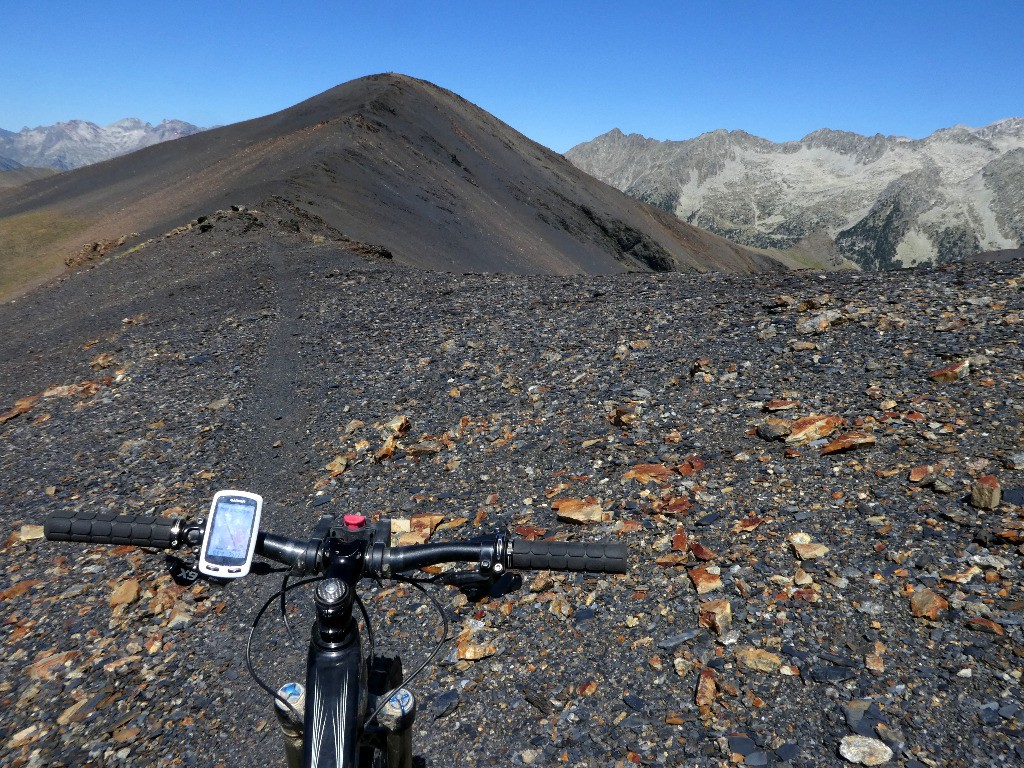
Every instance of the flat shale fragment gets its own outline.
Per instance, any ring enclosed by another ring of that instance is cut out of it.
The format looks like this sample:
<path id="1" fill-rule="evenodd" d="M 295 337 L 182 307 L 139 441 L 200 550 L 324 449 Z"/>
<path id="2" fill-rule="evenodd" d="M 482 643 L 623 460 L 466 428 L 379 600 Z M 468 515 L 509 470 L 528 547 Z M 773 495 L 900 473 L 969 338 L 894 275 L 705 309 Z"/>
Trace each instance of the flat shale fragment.
<path id="1" fill-rule="evenodd" d="M 913 484 L 927 485 L 933 483 L 942 469 L 941 465 L 929 464 L 917 466 L 911 469 L 908 476 L 909 482 Z"/>
<path id="2" fill-rule="evenodd" d="M 785 438 L 786 443 L 792 445 L 802 445 L 827 436 L 835 431 L 844 424 L 844 419 L 833 415 L 812 415 L 799 419 L 791 425 L 791 431 Z"/>
<path id="3" fill-rule="evenodd" d="M 688 574 L 698 594 L 704 594 L 721 588 L 723 585 L 720 574 L 704 567 L 697 567 L 689 570 Z"/>
<path id="4" fill-rule="evenodd" d="M 717 675 L 714 670 L 708 667 L 705 667 L 700 670 L 695 696 L 695 704 L 700 708 L 704 708 L 709 707 L 714 701 L 718 690 L 717 681 Z"/>
<path id="5" fill-rule="evenodd" d="M 757 648 L 742 647 L 736 649 L 736 656 L 739 666 L 743 669 L 765 672 L 776 672 L 781 666 L 782 662 L 781 657 L 776 654 L 766 650 Z"/>
<path id="6" fill-rule="evenodd" d="M 551 507 L 556 511 L 559 520 L 581 524 L 592 524 L 610 521 L 611 513 L 605 510 L 598 501 L 589 499 L 562 499 L 551 503 Z"/>
<path id="7" fill-rule="evenodd" d="M 875 436 L 869 433 L 858 431 L 851 431 L 840 436 L 832 441 L 821 450 L 822 455 L 827 455 L 846 452 L 851 450 L 873 446 L 876 442 Z"/>
<path id="8" fill-rule="evenodd" d="M 798 532 L 793 534 L 789 537 L 789 541 L 792 548 L 797 557 L 802 560 L 807 560 L 816 559 L 822 557 L 829 552 L 829 548 L 819 543 L 813 542 L 808 534 L 804 532 Z"/>

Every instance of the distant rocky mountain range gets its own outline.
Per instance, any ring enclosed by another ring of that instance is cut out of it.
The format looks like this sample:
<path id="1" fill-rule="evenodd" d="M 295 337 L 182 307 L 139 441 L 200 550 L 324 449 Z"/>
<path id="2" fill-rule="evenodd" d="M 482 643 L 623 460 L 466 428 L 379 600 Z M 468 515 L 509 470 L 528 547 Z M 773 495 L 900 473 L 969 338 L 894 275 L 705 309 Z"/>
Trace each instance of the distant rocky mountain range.
<path id="1" fill-rule="evenodd" d="M 0 129 L 0 170 L 13 170 L 20 166 L 69 170 L 105 160 L 155 144 L 201 132 L 202 128 L 180 120 L 164 120 L 155 126 L 135 118 L 126 118 L 104 127 L 86 121 L 74 120 L 33 128 L 24 128 L 18 133 Z"/>
<path id="2" fill-rule="evenodd" d="M 639 199 L 667 210 L 684 220 L 748 246 L 782 249 L 828 249 L 866 269 L 889 268 L 962 259 L 980 252 L 1015 248 L 1024 244 L 1024 118 L 1009 118 L 983 128 L 952 127 L 918 140 L 880 135 L 866 136 L 823 128 L 798 141 L 777 143 L 740 131 L 716 130 L 686 141 L 660 141 L 615 130 L 568 150 L 566 157 L 581 169 Z"/>

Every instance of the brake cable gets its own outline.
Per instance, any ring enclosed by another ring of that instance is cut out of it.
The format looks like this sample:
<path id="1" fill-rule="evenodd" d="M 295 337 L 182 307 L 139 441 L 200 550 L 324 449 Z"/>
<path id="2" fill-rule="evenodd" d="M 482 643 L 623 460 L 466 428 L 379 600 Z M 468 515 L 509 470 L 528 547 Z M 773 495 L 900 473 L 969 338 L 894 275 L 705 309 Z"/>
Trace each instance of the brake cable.
<path id="1" fill-rule="evenodd" d="M 273 602 L 280 596 L 283 602 L 285 593 L 292 590 L 320 580 L 318 576 L 300 581 L 288 586 L 282 585 L 281 589 L 273 594 L 267 599 L 254 618 L 246 644 L 245 657 L 247 669 L 254 681 L 277 701 L 281 702 L 301 721 L 304 716 L 295 709 L 296 708 L 276 690 L 270 687 L 258 674 L 252 662 L 251 650 L 253 638 L 263 615 Z"/>
<path id="2" fill-rule="evenodd" d="M 297 642 L 289 622 L 286 609 L 286 597 L 287 585 L 290 574 L 286 573 L 283 578 L 281 589 L 279 590 L 280 600 L 280 613 L 288 635 L 289 639 L 293 645 Z"/>
<path id="3" fill-rule="evenodd" d="M 449 638 L 450 623 L 447 615 L 437 598 L 422 585 L 426 583 L 433 583 L 434 579 L 417 579 L 412 577 L 392 576 L 392 580 L 410 584 L 424 594 L 430 601 L 442 619 L 442 634 L 433 650 L 412 673 L 406 675 L 398 685 L 383 696 L 378 706 L 364 721 L 364 725 L 369 724 L 383 709 L 394 694 L 412 682 L 437 656 Z"/>
<path id="4" fill-rule="evenodd" d="M 320 576 L 302 580 L 293 584 L 288 583 L 290 574 L 285 572 L 280 589 L 267 599 L 254 618 L 246 644 L 245 657 L 247 669 L 253 680 L 275 700 L 281 702 L 299 719 L 303 717 L 294 706 L 260 677 L 252 661 L 252 641 L 265 612 L 276 600 L 280 600 L 280 612 L 291 643 L 296 641 L 287 616 L 287 593 L 306 585 L 322 580 Z M 383 709 L 392 696 L 400 689 L 410 684 L 431 663 L 435 660 L 450 637 L 450 624 L 447 614 L 435 595 L 428 591 L 424 585 L 439 583 L 443 574 L 425 578 L 417 578 L 410 576 L 392 575 L 390 580 L 411 585 L 425 595 L 441 618 L 442 628 L 441 635 L 430 654 L 409 674 L 405 676 L 397 686 L 386 693 L 375 710 L 365 719 L 364 724 L 369 724 Z M 367 635 L 369 658 L 375 658 L 375 640 L 373 626 L 364 603 L 358 593 L 354 591 L 354 597 L 364 621 Z"/>
<path id="5" fill-rule="evenodd" d="M 287 582 L 289 577 L 287 573 L 283 579 L 281 588 L 267 599 L 254 618 L 246 644 L 245 657 L 247 669 L 253 680 L 274 699 L 283 703 L 299 720 L 303 717 L 290 702 L 261 678 L 256 670 L 252 660 L 252 641 L 263 616 L 272 603 L 280 599 L 282 607 L 286 606 L 286 593 L 315 582 L 322 581 L 321 577 L 310 578 L 288 585 Z M 400 683 L 386 694 L 378 707 L 366 718 L 365 723 L 371 722 L 380 712 L 396 691 L 410 684 L 437 656 L 449 638 L 450 624 L 448 617 L 437 598 L 424 587 L 423 583 L 434 583 L 435 578 L 423 579 L 393 576 L 391 580 L 409 584 L 424 594 L 442 619 L 442 632 L 440 638 L 432 651 L 414 671 L 404 677 Z M 375 637 L 372 623 L 364 603 L 358 593 L 354 593 L 355 601 L 363 617 L 366 630 L 369 658 L 374 658 L 375 650 Z M 286 609 L 282 608 L 282 615 L 292 641 L 294 637 L 288 625 Z"/>

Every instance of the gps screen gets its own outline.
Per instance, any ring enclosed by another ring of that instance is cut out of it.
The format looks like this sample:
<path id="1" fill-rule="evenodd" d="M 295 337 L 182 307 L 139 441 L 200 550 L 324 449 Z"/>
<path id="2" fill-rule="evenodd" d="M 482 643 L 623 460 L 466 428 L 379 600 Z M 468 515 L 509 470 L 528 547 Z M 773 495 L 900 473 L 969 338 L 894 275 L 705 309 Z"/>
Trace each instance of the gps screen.
<path id="1" fill-rule="evenodd" d="M 211 523 L 212 526 L 206 551 L 206 559 L 224 565 L 244 564 L 247 560 L 256 510 L 256 503 L 248 499 L 226 497 L 218 501 Z"/>

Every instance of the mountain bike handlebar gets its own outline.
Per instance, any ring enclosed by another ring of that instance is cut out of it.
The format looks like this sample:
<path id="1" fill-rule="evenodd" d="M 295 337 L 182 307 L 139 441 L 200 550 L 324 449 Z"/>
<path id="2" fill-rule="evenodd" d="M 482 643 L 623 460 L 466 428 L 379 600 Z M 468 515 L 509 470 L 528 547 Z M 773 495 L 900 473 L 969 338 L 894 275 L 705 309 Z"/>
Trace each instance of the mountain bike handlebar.
<path id="1" fill-rule="evenodd" d="M 450 562 L 470 562 L 496 565 L 497 569 L 579 571 L 602 573 L 626 573 L 626 545 L 608 542 L 576 542 L 511 539 L 498 535 L 484 540 L 435 543 L 397 547 L 377 546 L 368 553 L 366 569 L 372 573 L 402 572 Z M 198 543 L 202 536 L 202 526 L 186 524 L 183 519 L 138 515 L 117 515 L 113 513 L 63 510 L 52 513 L 45 521 L 44 534 L 48 540 L 103 544 L 118 544 L 163 549 L 173 549 Z M 318 540 L 307 541 L 260 531 L 256 552 L 264 557 L 307 572 L 322 572 L 323 566 Z"/>
<path id="2" fill-rule="evenodd" d="M 262 557 L 286 565 L 289 569 L 278 595 L 285 616 L 286 582 L 291 575 L 320 576 L 314 598 L 316 613 L 307 654 L 306 699 L 301 715 L 283 693 L 291 684 L 275 692 L 255 675 L 247 646 L 246 659 L 255 680 L 275 698 L 290 766 L 309 768 L 366 765 L 408 768 L 412 761 L 411 726 L 415 711 L 414 696 L 403 687 L 437 655 L 448 636 L 447 617 L 435 601 L 444 625 L 443 637 L 428 658 L 410 675 L 403 679 L 400 660 L 373 656 L 372 626 L 355 590 L 361 578 L 393 579 L 421 584 L 432 580 L 449 585 L 492 583 L 508 569 L 626 573 L 628 548 L 622 543 L 515 540 L 502 530 L 472 539 L 391 547 L 388 519 L 367 526 L 365 518 L 324 515 L 306 540 L 259 530 L 254 551 Z M 45 520 L 44 533 L 48 540 L 165 549 L 191 548 L 198 553 L 206 532 L 207 522 L 138 514 L 62 510 L 53 513 Z M 445 563 L 475 564 L 479 570 L 446 572 L 428 579 L 408 577 L 405 572 Z M 364 655 L 353 609 L 357 602 L 363 612 L 372 658 L 368 661 Z M 368 673 L 384 661 L 387 680 L 377 682 L 371 704 Z M 268 602 L 256 615 L 250 636 L 255 633 Z"/>

